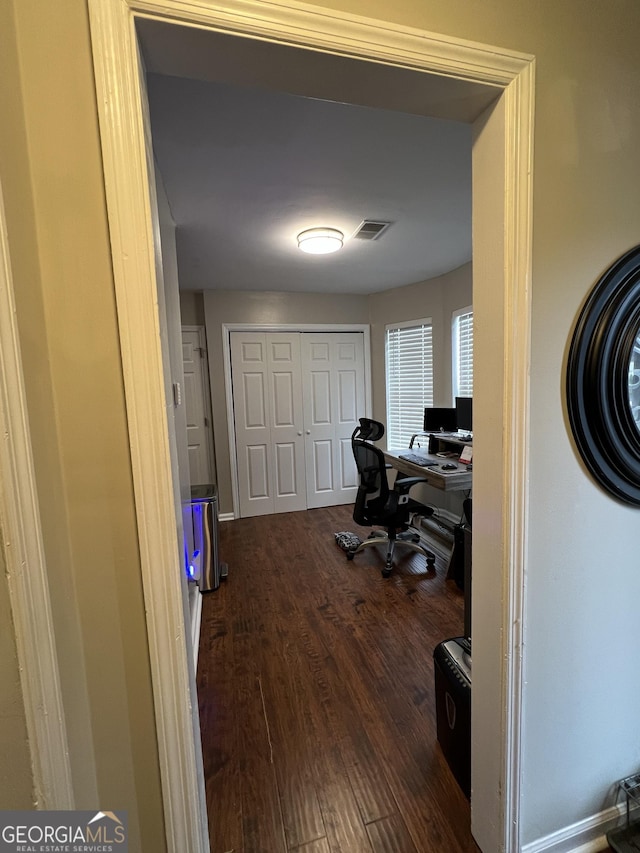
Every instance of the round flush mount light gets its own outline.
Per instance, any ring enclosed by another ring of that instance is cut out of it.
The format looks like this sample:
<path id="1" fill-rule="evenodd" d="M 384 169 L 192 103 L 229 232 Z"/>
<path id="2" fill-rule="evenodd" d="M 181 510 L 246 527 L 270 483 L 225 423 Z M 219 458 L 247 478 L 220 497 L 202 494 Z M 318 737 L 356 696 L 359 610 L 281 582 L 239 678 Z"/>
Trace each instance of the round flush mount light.
<path id="1" fill-rule="evenodd" d="M 302 251 L 312 254 L 326 254 L 335 252 L 342 248 L 344 237 L 343 233 L 336 229 L 330 228 L 312 228 L 302 232 L 297 235 L 298 246 Z"/>

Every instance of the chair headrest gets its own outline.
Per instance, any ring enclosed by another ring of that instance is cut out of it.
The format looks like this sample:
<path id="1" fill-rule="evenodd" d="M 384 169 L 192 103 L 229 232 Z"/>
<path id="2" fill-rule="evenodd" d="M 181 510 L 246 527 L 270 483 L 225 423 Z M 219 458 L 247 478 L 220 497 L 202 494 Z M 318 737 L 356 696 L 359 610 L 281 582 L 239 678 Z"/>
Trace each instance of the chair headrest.
<path id="1" fill-rule="evenodd" d="M 384 434 L 384 426 L 382 423 L 366 418 L 360 418 L 359 421 L 360 426 L 355 430 L 354 437 L 365 440 L 374 441 L 379 440 Z"/>

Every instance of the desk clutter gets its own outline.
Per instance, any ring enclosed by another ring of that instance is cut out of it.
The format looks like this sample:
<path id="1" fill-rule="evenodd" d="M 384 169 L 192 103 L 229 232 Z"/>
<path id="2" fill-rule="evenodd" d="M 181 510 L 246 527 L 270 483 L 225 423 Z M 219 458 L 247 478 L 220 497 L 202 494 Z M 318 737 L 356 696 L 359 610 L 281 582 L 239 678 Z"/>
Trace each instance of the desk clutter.
<path id="1" fill-rule="evenodd" d="M 434 431 L 413 434 L 410 442 L 409 449 L 398 453 L 398 458 L 422 467 L 447 473 L 466 470 L 472 471 L 472 435 L 458 432 Z M 422 449 L 422 443 L 427 445 L 426 449 Z"/>
<path id="2" fill-rule="evenodd" d="M 417 477 L 423 478 L 428 485 L 443 491 L 455 491 L 470 490 L 472 486 L 472 477 L 470 464 L 460 463 L 456 454 L 452 457 L 444 457 L 435 455 L 419 448 L 409 449 L 387 449 L 384 454 L 387 464 L 397 471 L 399 476 L 412 478 Z"/>

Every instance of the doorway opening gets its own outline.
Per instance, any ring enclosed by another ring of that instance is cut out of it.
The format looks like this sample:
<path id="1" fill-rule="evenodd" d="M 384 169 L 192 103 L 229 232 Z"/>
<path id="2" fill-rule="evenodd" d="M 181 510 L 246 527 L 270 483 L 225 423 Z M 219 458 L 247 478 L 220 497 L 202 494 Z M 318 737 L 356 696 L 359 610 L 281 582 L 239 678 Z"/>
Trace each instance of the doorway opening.
<path id="1" fill-rule="evenodd" d="M 198 787 L 197 728 L 192 711 L 193 682 L 183 652 L 165 639 L 179 635 L 182 616 L 176 566 L 181 564 L 173 536 L 173 491 L 166 427 L 160 421 L 164 393 L 161 356 L 157 345 L 158 323 L 143 129 L 137 80 L 138 59 L 132 18 L 151 15 L 168 27 L 178 23 L 214 30 L 258 44 L 284 45 L 365 63 L 367 72 L 434 78 L 435 89 L 466 87 L 468 96 L 492 89 L 498 100 L 474 118 L 474 313 L 478 320 L 477 351 L 491 381 L 478 381 L 477 394 L 489 411 L 500 411 L 507 428 L 496 438 L 481 405 L 474 414 L 474 503 L 495 520 L 490 536 L 479 525 L 474 532 L 474 571 L 483 575 L 484 601 L 474 602 L 474 685 L 485 699 L 474 708 L 472 829 L 482 849 L 517 849 L 523 588 L 526 534 L 528 383 L 531 245 L 531 174 L 533 65 L 530 57 L 312 7 L 262 2 L 259 17 L 249 18 L 240 0 L 192 12 L 168 1 L 123 3 L 118 0 L 90 0 L 91 23 L 124 372 L 148 625 L 169 850 L 206 850 L 202 792 Z M 177 753 L 183 757 L 183 772 L 176 774 L 169 758 Z M 481 318 L 500 317 L 493 326 Z"/>

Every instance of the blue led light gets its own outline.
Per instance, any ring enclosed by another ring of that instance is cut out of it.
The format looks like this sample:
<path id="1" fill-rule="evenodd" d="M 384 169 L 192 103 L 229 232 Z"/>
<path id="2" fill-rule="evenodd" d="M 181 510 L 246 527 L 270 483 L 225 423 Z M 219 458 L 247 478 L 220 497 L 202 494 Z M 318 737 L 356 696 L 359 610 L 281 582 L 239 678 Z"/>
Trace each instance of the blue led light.
<path id="1" fill-rule="evenodd" d="M 194 564 L 196 563 L 200 554 L 199 548 L 193 551 L 192 559 L 192 563 L 191 561 L 188 566 L 187 572 L 190 578 L 193 579 L 196 577 L 196 568 Z"/>
<path id="2" fill-rule="evenodd" d="M 192 577 L 191 573 L 192 567 L 189 560 L 186 536 L 183 541 L 184 549 L 184 561 L 186 573 L 188 577 Z"/>

